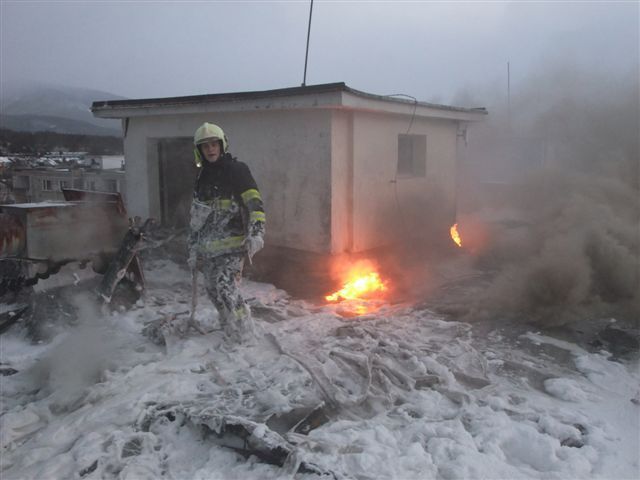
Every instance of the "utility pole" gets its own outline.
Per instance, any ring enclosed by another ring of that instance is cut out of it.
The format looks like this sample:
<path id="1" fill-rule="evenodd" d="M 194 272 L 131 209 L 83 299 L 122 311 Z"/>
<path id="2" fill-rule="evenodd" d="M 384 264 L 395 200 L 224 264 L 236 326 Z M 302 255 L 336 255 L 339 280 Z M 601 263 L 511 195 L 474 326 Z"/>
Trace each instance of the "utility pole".
<path id="1" fill-rule="evenodd" d="M 309 19 L 308 24 L 308 31 L 307 35 L 306 52 L 305 57 L 304 74 L 303 79 L 302 86 L 306 86 L 307 63 L 308 59 L 309 44 L 310 38 L 310 32 L 312 16 L 313 4 L 313 0 L 311 0 L 310 7 Z"/>

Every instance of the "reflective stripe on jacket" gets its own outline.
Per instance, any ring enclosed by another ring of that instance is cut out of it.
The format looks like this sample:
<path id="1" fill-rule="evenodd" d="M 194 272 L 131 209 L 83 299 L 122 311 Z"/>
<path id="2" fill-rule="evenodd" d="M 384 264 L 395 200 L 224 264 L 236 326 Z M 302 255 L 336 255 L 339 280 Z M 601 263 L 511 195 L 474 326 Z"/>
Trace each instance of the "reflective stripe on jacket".
<path id="1" fill-rule="evenodd" d="M 227 153 L 213 163 L 206 162 L 197 177 L 191 211 L 189 247 L 204 256 L 212 257 L 228 253 L 244 252 L 244 244 L 245 235 L 264 236 L 266 219 L 262 198 L 255 181 L 247 165 L 238 161 Z"/>

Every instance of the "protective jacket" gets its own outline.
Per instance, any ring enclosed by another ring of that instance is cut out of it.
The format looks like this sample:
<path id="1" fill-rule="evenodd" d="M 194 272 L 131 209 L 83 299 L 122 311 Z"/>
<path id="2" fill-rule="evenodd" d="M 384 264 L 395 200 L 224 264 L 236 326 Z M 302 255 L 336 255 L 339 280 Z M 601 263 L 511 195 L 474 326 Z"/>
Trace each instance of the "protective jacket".
<path id="1" fill-rule="evenodd" d="M 264 237 L 266 219 L 261 196 L 256 183 L 247 165 L 233 158 L 229 153 L 225 153 L 214 163 L 205 162 L 197 177 L 191 209 L 191 217 L 189 241 L 189 249 L 202 257 L 210 258 L 229 253 L 245 252 L 244 241 L 247 236 Z"/>

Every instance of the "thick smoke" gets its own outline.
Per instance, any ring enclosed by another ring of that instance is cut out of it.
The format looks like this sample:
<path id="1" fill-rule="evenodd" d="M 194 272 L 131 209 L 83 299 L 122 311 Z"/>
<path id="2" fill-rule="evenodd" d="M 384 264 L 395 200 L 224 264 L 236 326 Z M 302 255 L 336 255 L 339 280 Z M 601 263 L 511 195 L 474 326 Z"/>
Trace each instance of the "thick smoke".
<path id="1" fill-rule="evenodd" d="M 561 324 L 587 317 L 610 315 L 638 318 L 640 302 L 639 276 L 640 268 L 640 244 L 638 230 L 639 209 L 636 191 L 611 178 L 597 178 L 588 175 L 557 170 L 539 172 L 517 186 L 518 192 L 513 199 L 510 221 L 488 222 L 485 245 L 478 245 L 477 258 L 479 266 L 497 271 L 493 281 L 477 302 L 478 313 L 499 314 L 552 324 Z"/>
<path id="2" fill-rule="evenodd" d="M 494 273 L 492 280 L 472 301 L 471 318 L 502 318 L 556 325 L 593 318 L 613 317 L 637 322 L 640 317 L 640 207 L 638 130 L 638 77 L 635 68 L 631 75 L 616 79 L 585 72 L 572 72 L 563 67 L 539 74 L 511 98 L 511 109 L 506 113 L 504 102 L 495 104 L 491 120 L 477 130 L 470 146 L 471 157 L 464 176 L 461 202 L 460 229 L 467 248 L 475 257 L 478 267 Z"/>

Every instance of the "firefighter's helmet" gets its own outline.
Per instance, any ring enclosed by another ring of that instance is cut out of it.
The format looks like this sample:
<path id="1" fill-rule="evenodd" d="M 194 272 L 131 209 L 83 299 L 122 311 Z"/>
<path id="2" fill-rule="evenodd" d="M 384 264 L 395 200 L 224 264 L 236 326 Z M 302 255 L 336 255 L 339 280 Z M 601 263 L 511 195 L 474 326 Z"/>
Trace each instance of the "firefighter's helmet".
<path id="1" fill-rule="evenodd" d="M 220 141 L 223 153 L 227 152 L 228 145 L 228 141 L 224 132 L 219 126 L 211 123 L 205 122 L 197 129 L 194 135 L 194 152 L 195 162 L 198 167 L 202 167 L 203 159 L 201 153 L 198 147 L 201 144 L 212 140 L 216 140 Z"/>

